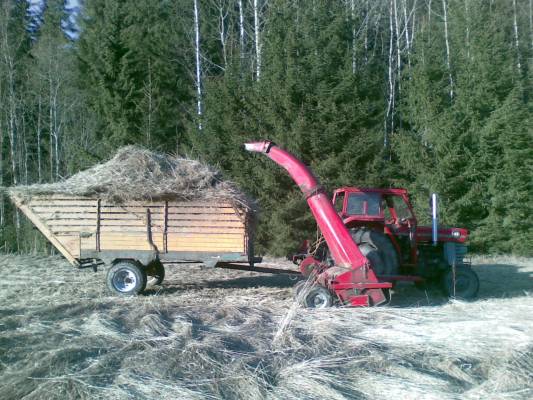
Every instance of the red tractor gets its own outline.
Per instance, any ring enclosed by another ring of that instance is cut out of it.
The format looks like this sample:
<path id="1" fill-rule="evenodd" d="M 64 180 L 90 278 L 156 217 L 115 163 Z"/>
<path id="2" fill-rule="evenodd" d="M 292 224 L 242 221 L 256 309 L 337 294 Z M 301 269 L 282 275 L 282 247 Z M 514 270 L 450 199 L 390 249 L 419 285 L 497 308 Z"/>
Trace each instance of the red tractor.
<path id="1" fill-rule="evenodd" d="M 413 281 L 417 287 L 424 288 L 432 286 L 441 287 L 448 296 L 466 299 L 474 298 L 477 294 L 479 287 L 478 277 L 465 259 L 467 248 L 465 244 L 469 232 L 462 228 L 450 228 L 438 227 L 437 214 L 437 195 L 431 197 L 433 226 L 419 226 L 406 189 L 387 189 L 344 187 L 333 191 L 333 204 L 360 250 L 369 260 L 374 271 L 380 280 L 391 281 Z M 326 243 L 320 240 L 313 248 L 292 258 L 297 264 L 310 254 L 326 263 L 332 263 Z"/>
<path id="2" fill-rule="evenodd" d="M 280 148 L 269 140 L 245 143 L 246 150 L 263 154 L 286 170 L 302 192 L 323 236 L 323 243 L 319 243 L 313 250 L 294 257 L 302 275 L 308 278 L 296 285 L 295 290 L 304 305 L 308 307 L 322 308 L 337 304 L 348 306 L 373 306 L 387 303 L 390 299 L 390 290 L 396 280 L 412 281 L 420 285 L 439 281 L 449 295 L 462 298 L 472 298 L 477 294 L 479 283 L 477 276 L 463 260 L 466 249 L 464 245 L 468 232 L 464 229 L 438 229 L 436 195 L 432 196 L 433 222 L 432 227 L 418 227 L 406 191 L 402 189 L 371 189 L 343 188 L 336 190 L 332 201 L 307 166 L 292 154 Z"/>

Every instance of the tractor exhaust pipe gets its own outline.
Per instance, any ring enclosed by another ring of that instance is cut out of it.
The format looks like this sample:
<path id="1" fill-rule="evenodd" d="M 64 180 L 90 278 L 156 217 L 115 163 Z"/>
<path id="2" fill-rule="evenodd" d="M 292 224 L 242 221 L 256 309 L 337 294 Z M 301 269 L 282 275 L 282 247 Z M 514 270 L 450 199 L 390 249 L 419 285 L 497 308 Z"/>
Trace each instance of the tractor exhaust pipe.
<path id="1" fill-rule="evenodd" d="M 438 203 L 437 194 L 433 193 L 431 196 L 432 221 L 432 237 L 433 245 L 436 246 L 438 242 L 438 212 L 437 207 L 438 209 Z"/>

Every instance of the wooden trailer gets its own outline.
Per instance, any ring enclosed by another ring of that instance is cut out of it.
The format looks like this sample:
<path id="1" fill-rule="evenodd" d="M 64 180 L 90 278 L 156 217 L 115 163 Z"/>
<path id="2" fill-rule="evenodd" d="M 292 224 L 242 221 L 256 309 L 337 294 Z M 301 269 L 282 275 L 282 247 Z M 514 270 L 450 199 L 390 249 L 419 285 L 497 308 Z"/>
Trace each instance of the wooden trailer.
<path id="1" fill-rule="evenodd" d="M 33 195 L 29 198 L 13 192 L 9 195 L 14 203 L 71 264 L 80 267 L 94 267 L 106 264 L 110 267 L 107 276 L 107 283 L 111 290 L 121 294 L 137 294 L 145 288 L 150 276 L 152 283 L 161 283 L 164 277 L 163 262 L 200 262 L 212 268 L 219 263 L 243 263 L 251 266 L 260 260 L 253 256 L 253 223 L 251 213 L 227 201 L 214 200 L 182 201 L 132 201 L 119 204 L 95 197 L 77 197 L 65 195 Z"/>

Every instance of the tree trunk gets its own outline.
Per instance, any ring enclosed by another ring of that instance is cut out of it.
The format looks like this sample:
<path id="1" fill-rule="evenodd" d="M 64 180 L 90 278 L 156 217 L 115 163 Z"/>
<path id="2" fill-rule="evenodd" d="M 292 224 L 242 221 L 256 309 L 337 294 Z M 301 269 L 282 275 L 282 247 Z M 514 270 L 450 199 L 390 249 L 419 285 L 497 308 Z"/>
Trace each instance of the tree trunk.
<path id="1" fill-rule="evenodd" d="M 256 61 L 256 80 L 258 81 L 260 80 L 262 63 L 262 49 L 260 33 L 260 23 L 259 4 L 258 0 L 253 0 L 254 22 L 255 49 Z"/>
<path id="2" fill-rule="evenodd" d="M 219 13 L 219 39 L 221 44 L 224 66 L 223 64 L 224 71 L 227 66 L 227 60 L 226 37 L 226 19 L 228 15 L 228 11 L 224 9 L 224 2 L 220 1 L 217 6 Z"/>
<path id="3" fill-rule="evenodd" d="M 513 0 L 512 5 L 513 3 L 513 27 L 515 46 L 516 49 L 517 65 L 518 74 L 520 75 L 521 69 L 521 60 L 519 44 L 519 38 L 517 21 L 517 17 L 516 0 Z"/>
<path id="4" fill-rule="evenodd" d="M 399 96 L 401 91 L 401 54 L 400 35 L 398 19 L 397 1 L 393 0 L 394 16 L 395 31 L 397 60 L 396 61 L 396 65 L 397 73 L 396 71 L 398 86 L 398 90 Z"/>
<path id="5" fill-rule="evenodd" d="M 388 133 L 394 131 L 394 118 L 393 114 L 394 104 L 395 90 L 395 86 L 392 68 L 393 62 L 393 43 L 394 38 L 393 15 L 393 0 L 389 0 L 389 45 L 388 68 L 388 90 L 389 88 L 387 107 L 385 119 L 385 124 L 383 145 L 385 149 L 388 148 Z"/>
<path id="6" fill-rule="evenodd" d="M 355 0 L 350 0 L 350 11 L 352 30 L 352 74 L 355 74 L 356 70 L 356 39 L 355 18 Z"/>
<path id="7" fill-rule="evenodd" d="M 447 4 L 446 0 L 442 0 L 443 11 L 444 21 L 445 36 L 446 52 L 446 62 L 448 71 L 450 88 L 449 91 L 450 96 L 450 100 L 453 100 L 454 94 L 454 83 L 451 69 L 450 50 L 448 32 Z"/>
<path id="8" fill-rule="evenodd" d="M 41 121 L 42 105 L 41 96 L 39 93 L 38 100 L 38 104 L 37 127 L 37 133 L 36 131 L 37 137 L 37 158 L 38 166 L 37 164 L 38 170 L 38 182 L 41 183 L 42 181 L 42 170 L 41 137 Z"/>
<path id="9" fill-rule="evenodd" d="M 467 60 L 470 61 L 470 19 L 469 4 L 469 0 L 464 0 L 465 8 L 465 13 L 466 29 L 465 27 L 466 33 L 465 38 L 466 42 L 467 56 Z"/>
<path id="10" fill-rule="evenodd" d="M 202 99 L 202 86 L 201 69 L 200 46 L 200 36 L 198 0 L 194 0 L 194 19 L 195 41 L 195 56 L 196 78 L 197 105 L 198 127 L 199 131 L 203 130 L 202 129 L 203 104 Z"/>
<path id="11" fill-rule="evenodd" d="M 245 40 L 244 19 L 244 12 L 243 7 L 242 0 L 238 0 L 239 18 L 239 39 L 240 49 L 241 69 L 243 66 L 244 57 L 245 53 Z"/>

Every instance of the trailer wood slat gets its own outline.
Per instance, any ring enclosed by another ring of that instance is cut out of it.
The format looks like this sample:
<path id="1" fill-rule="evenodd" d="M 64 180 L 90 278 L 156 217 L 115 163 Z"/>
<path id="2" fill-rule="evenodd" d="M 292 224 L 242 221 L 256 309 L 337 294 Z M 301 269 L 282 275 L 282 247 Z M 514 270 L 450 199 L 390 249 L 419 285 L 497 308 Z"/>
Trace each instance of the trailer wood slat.
<path id="1" fill-rule="evenodd" d="M 31 199 L 28 203 L 29 206 L 34 207 L 47 207 L 58 206 L 62 207 L 64 206 L 68 207 L 91 206 L 97 206 L 97 199 L 62 200 L 59 200 Z"/>
<path id="2" fill-rule="evenodd" d="M 168 235 L 200 234 L 204 235 L 225 234 L 243 236 L 246 231 L 244 227 L 215 228 L 211 227 L 170 227 L 166 230 Z M 82 226 L 55 226 L 51 231 L 57 235 L 69 235 L 69 234 L 82 232 L 87 233 L 96 233 L 96 227 Z M 100 226 L 100 232 L 134 233 L 137 232 L 146 233 L 144 226 Z M 152 231 L 161 233 L 164 232 L 164 228 L 160 227 L 152 227 Z"/>
<path id="3" fill-rule="evenodd" d="M 93 206 L 82 206 L 74 207 L 68 206 L 70 207 L 46 206 L 37 206 L 35 207 L 31 206 L 32 211 L 37 214 L 46 213 L 87 213 L 85 212 L 93 213 L 97 213 L 97 205 Z"/>

